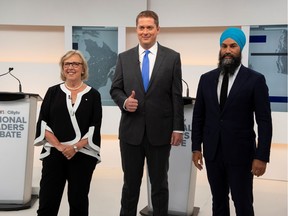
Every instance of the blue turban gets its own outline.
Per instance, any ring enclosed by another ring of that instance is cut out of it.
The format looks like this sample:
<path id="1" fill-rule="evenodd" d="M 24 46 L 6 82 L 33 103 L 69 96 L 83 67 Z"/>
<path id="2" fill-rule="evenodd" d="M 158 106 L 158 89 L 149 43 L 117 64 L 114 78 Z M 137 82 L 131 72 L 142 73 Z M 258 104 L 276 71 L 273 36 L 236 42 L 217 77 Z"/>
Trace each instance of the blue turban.
<path id="1" fill-rule="evenodd" d="M 245 35 L 242 30 L 238 28 L 230 27 L 231 28 L 227 28 L 222 34 L 220 38 L 220 46 L 222 45 L 223 41 L 229 38 L 233 39 L 238 45 L 239 46 L 241 51 L 245 45 L 246 41 L 246 39 Z"/>

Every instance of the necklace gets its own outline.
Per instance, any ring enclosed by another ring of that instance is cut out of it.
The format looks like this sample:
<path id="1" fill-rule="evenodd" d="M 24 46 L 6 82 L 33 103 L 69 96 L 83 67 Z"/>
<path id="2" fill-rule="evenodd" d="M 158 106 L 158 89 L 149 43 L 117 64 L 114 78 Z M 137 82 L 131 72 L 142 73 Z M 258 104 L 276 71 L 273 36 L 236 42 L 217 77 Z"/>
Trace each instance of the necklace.
<path id="1" fill-rule="evenodd" d="M 66 82 L 65 83 L 65 87 L 70 90 L 75 91 L 73 90 L 77 90 L 81 88 L 83 84 L 83 81 L 82 81 L 79 86 L 78 86 L 74 88 L 68 86 Z"/>

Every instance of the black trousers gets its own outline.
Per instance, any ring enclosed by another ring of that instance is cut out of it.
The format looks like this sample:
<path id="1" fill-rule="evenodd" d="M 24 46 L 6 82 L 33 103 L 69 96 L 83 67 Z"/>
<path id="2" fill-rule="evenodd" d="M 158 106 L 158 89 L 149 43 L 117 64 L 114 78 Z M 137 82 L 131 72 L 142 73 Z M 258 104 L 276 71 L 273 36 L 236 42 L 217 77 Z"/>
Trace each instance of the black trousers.
<path id="1" fill-rule="evenodd" d="M 212 194 L 212 208 L 213 216 L 230 216 L 229 201 L 229 194 L 231 191 L 231 196 L 234 203 L 236 214 L 238 216 L 254 216 L 253 203 L 253 176 L 251 172 L 252 165 L 252 161 L 248 159 L 247 164 L 232 164 L 224 160 L 224 158 L 222 153 L 221 144 L 216 154 L 215 160 L 211 161 L 204 160 L 206 167 L 208 179 L 210 186 Z"/>
<path id="2" fill-rule="evenodd" d="M 38 216 L 57 216 L 66 182 L 68 182 L 68 200 L 70 208 L 69 216 L 88 216 L 89 212 L 89 202 L 88 197 L 92 175 L 97 163 L 97 159 L 88 155 L 78 152 L 71 160 L 67 160 L 59 151 L 52 147 L 50 155 L 44 158 L 42 164 L 43 165 L 42 172 L 42 177 L 40 182 L 39 203 Z"/>
<path id="3" fill-rule="evenodd" d="M 168 203 L 169 197 L 168 184 L 168 180 L 169 158 L 171 146 L 170 144 L 159 146 L 152 146 L 149 142 L 146 136 L 145 136 L 141 145 L 133 145 L 125 143 L 120 140 L 120 146 L 122 163 L 122 167 L 124 174 L 124 182 L 122 190 L 121 206 L 120 215 L 123 216 L 137 216 L 137 207 L 139 199 L 140 189 L 141 184 L 143 175 L 143 171 L 145 159 L 147 160 L 148 172 L 151 184 L 151 197 L 153 209 L 153 215 L 158 216 L 168 216 Z"/>

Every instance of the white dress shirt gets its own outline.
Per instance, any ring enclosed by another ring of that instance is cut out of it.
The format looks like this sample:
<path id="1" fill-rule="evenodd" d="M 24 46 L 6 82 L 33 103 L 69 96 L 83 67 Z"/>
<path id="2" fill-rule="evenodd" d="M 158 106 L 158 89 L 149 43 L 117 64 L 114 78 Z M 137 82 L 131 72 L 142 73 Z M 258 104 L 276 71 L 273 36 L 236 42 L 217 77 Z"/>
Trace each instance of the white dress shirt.
<path id="1" fill-rule="evenodd" d="M 241 63 L 238 68 L 235 71 L 233 75 L 229 74 L 229 80 L 228 84 L 227 97 L 228 97 L 230 91 L 237 75 L 241 66 Z M 218 99 L 219 105 L 220 103 L 220 95 L 222 83 L 224 75 L 225 74 L 221 72 L 219 77 L 218 82 L 217 91 Z"/>
<path id="2" fill-rule="evenodd" d="M 158 47 L 158 43 L 156 42 L 149 50 L 150 52 L 148 56 L 149 60 L 149 80 L 151 77 L 154 66 L 157 54 Z M 142 64 L 145 52 L 145 50 L 139 43 L 139 56 L 140 68 L 142 72 Z"/>

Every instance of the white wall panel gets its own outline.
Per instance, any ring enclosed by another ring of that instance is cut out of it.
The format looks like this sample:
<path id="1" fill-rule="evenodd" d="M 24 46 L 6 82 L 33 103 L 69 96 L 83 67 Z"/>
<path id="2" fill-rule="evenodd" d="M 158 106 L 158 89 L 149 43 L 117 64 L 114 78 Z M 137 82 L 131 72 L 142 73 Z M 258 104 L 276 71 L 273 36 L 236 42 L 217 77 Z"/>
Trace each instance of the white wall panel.
<path id="1" fill-rule="evenodd" d="M 50 1 L 42 0 L 8 0 L 10 1 L 0 0 L 0 24 L 19 25 L 64 25 L 82 25 L 127 26 L 131 26 L 135 25 L 135 16 L 142 10 L 146 10 L 146 1 L 142 0 L 99 0 L 83 0 L 79 1 L 73 0 L 48 0 Z"/>
<path id="2" fill-rule="evenodd" d="M 28 0 L 24 1 L 20 0 L 0 0 L 0 24 L 17 25 L 82 25 L 127 26 L 135 26 L 135 17 L 139 12 L 148 8 L 155 11 L 159 14 L 161 25 L 168 27 L 210 26 L 231 26 L 271 24 L 283 24 L 287 23 L 287 0 L 244 0 L 240 1 L 232 0 L 204 0 L 200 1 L 192 0 L 182 0 L 178 1 L 170 0 L 108 0 L 84 0 L 80 1 L 62 0 L 52 0 L 48 1 L 40 0 Z"/>
<path id="3" fill-rule="evenodd" d="M 184 27 L 191 26 L 237 26 L 246 25 L 287 24 L 287 0 L 240 0 L 242 1 L 236 0 L 182 0 L 178 1 L 172 0 L 148 0 L 148 8 L 157 12 L 160 18 L 160 22 L 162 26 L 175 27 L 180 26 Z"/>

